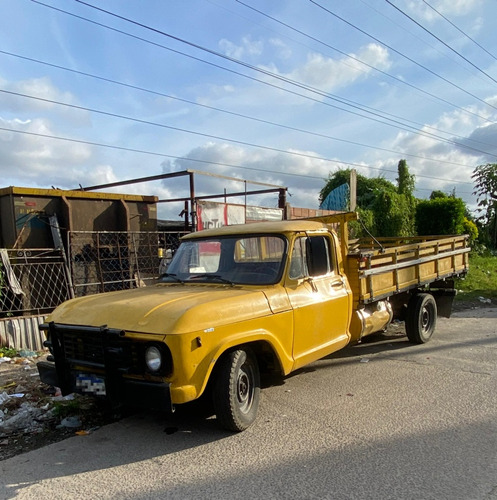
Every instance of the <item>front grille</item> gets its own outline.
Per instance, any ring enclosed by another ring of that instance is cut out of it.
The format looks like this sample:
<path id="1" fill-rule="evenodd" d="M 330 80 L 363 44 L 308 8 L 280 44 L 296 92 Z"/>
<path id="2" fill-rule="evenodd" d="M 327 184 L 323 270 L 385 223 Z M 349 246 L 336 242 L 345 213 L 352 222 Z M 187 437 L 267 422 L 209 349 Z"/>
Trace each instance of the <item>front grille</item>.
<path id="1" fill-rule="evenodd" d="M 80 335 L 76 332 L 65 332 L 61 337 L 61 342 L 65 357 L 70 359 L 75 360 L 104 364 L 104 346 L 103 339 L 101 334 L 88 334 Z"/>
<path id="2" fill-rule="evenodd" d="M 50 348 L 55 362 L 59 370 L 77 366 L 103 373 L 117 373 L 133 375 L 143 375 L 148 371 L 145 362 L 145 351 L 147 346 L 154 345 L 162 352 L 162 369 L 153 375 L 167 376 L 172 373 L 173 365 L 171 352 L 165 343 L 133 339 L 126 337 L 124 331 L 105 327 L 99 327 L 76 326 L 51 323 L 39 326 L 43 330 L 47 330 L 48 338 L 44 345 Z"/>
<path id="3" fill-rule="evenodd" d="M 63 355 L 67 362 L 104 370 L 112 367 L 130 374 L 139 374 L 145 371 L 143 351 L 145 343 L 137 342 L 118 334 L 114 331 L 105 329 L 73 328 L 64 327 L 60 329 L 56 327 L 56 337 Z"/>

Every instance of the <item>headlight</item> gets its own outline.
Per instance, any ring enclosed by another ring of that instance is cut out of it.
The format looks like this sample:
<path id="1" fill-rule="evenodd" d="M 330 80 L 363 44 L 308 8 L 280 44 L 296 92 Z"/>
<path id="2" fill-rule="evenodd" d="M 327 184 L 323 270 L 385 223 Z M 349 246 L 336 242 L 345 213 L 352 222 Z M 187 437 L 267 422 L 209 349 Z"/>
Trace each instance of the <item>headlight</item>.
<path id="1" fill-rule="evenodd" d="M 149 370 L 153 372 L 157 372 L 161 369 L 162 363 L 162 356 L 161 352 L 159 348 L 155 346 L 149 346 L 145 351 L 145 361 L 147 366 Z"/>

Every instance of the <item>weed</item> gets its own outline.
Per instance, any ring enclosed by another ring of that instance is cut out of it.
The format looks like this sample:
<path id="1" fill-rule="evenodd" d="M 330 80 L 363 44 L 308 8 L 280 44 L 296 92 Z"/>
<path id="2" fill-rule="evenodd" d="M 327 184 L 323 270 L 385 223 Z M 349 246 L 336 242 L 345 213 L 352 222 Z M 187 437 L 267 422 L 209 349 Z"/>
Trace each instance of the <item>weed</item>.
<path id="1" fill-rule="evenodd" d="M 10 348 L 6 347 L 0 347 L 0 357 L 8 357 L 12 358 L 17 356 L 18 355 L 18 351 L 15 349 Z"/>
<path id="2" fill-rule="evenodd" d="M 55 416 L 62 419 L 66 417 L 75 415 L 79 414 L 81 407 L 80 401 L 77 399 L 70 399 L 72 400 L 55 401 L 54 403 L 53 412 Z"/>

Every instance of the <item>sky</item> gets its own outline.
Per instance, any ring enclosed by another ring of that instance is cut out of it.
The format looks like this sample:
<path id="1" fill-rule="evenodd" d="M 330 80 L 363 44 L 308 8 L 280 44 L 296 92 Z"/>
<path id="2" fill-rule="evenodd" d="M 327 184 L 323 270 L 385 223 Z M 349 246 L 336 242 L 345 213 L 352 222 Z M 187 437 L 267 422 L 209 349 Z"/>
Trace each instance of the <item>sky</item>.
<path id="1" fill-rule="evenodd" d="M 288 188 L 287 201 L 294 207 L 319 208 L 319 193 L 331 173 L 351 167 L 362 175 L 396 181 L 398 160 L 405 158 L 416 181 L 416 197 L 428 198 L 433 190 L 455 193 L 474 209 L 472 173 L 477 165 L 497 162 L 497 40 L 495 36 L 496 0 L 187 0 L 0 0 L 0 186 L 72 189 L 191 169 L 241 179 L 237 181 L 205 175 L 195 175 L 196 195 L 261 189 L 254 181 Z M 186 177 L 116 187 L 106 191 L 158 196 L 162 200 L 189 196 L 189 185 Z M 159 203 L 159 218 L 176 220 L 182 207 L 174 203 Z M 277 194 L 249 196 L 246 203 L 277 207 Z M 243 199 L 230 198 L 232 202 L 243 203 Z"/>

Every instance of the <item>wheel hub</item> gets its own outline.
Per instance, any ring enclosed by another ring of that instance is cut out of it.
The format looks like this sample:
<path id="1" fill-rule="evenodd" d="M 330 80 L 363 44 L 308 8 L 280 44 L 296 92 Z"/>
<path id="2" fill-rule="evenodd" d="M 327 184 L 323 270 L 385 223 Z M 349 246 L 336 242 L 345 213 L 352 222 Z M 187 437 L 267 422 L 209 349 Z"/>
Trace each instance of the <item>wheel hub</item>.
<path id="1" fill-rule="evenodd" d="M 238 379 L 238 398 L 241 403 L 245 402 L 247 399 L 249 394 L 249 390 L 250 384 L 246 373 L 241 373 Z"/>
<path id="2" fill-rule="evenodd" d="M 421 325 L 423 330 L 426 330 L 428 327 L 430 323 L 430 314 L 426 307 L 424 307 L 422 311 L 421 320 Z"/>

